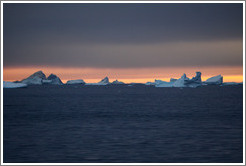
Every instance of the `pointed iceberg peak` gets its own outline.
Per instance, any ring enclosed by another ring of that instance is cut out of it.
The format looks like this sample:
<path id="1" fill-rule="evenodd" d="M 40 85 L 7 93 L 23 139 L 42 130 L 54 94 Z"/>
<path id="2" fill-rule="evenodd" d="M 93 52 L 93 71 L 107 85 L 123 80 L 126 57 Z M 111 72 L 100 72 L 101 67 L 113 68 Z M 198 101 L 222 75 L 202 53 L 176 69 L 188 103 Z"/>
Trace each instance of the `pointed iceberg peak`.
<path id="1" fill-rule="evenodd" d="M 50 80 L 58 77 L 54 74 L 52 72 L 48 77 L 47 79 Z"/>
<path id="2" fill-rule="evenodd" d="M 59 77 L 54 74 L 50 74 L 47 79 L 48 81 L 49 79 L 49 84 L 62 85 L 63 84 Z"/>
<path id="3" fill-rule="evenodd" d="M 42 80 L 45 80 L 46 78 L 45 74 L 41 71 L 37 71 L 39 72 L 36 72 L 27 78 L 22 80 L 21 83 L 28 84 L 28 85 L 31 84 L 41 85 L 42 84 Z"/>
<path id="4" fill-rule="evenodd" d="M 100 81 L 99 84 L 109 84 L 109 79 L 110 78 L 106 77 Z"/>
<path id="5" fill-rule="evenodd" d="M 183 79 L 187 78 L 186 74 L 184 73 L 181 78 Z"/>
<path id="6" fill-rule="evenodd" d="M 44 73 L 40 70 L 40 71 L 35 72 L 35 73 L 28 77 L 29 78 L 40 77 L 38 78 L 46 79 L 46 77 Z"/>

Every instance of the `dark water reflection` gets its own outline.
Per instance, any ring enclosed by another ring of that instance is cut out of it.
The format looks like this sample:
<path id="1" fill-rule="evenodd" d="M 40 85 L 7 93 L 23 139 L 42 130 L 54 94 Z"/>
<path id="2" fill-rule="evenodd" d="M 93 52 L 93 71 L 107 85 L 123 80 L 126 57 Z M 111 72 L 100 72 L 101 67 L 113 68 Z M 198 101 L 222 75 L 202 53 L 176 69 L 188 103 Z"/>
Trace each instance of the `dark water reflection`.
<path id="1" fill-rule="evenodd" d="M 243 86 L 209 86 L 195 89 L 187 88 L 182 89 L 176 88 L 157 88 L 146 86 L 129 87 L 125 86 L 102 87 L 92 86 L 83 87 L 75 86 L 34 86 L 22 89 L 4 89 L 4 137 L 3 156 L 4 162 L 21 162 L 72 163 L 103 163 L 107 162 L 112 163 L 122 162 L 143 163 L 151 162 L 158 163 L 178 163 L 192 162 L 211 163 L 242 162 L 243 158 Z"/>

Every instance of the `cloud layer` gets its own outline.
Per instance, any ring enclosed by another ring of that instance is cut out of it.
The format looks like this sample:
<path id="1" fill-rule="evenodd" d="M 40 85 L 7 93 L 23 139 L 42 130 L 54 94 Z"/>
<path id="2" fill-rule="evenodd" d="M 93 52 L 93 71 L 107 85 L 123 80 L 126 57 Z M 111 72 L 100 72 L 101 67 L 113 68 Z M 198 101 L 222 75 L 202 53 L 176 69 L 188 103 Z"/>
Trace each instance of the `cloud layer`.
<path id="1" fill-rule="evenodd" d="M 243 50 L 242 36 L 243 34 L 243 8 L 242 4 L 4 4 L 4 66 L 33 66 L 38 65 L 71 67 L 132 68 L 148 67 L 189 66 L 238 66 L 243 64 L 242 54 Z"/>

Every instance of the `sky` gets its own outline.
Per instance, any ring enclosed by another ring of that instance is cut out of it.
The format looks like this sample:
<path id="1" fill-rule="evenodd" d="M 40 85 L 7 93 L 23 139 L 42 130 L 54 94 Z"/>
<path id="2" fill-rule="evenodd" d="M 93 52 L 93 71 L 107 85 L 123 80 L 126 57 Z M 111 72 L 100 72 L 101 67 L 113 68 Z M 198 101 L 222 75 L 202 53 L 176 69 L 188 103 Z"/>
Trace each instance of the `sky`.
<path id="1" fill-rule="evenodd" d="M 194 76 L 196 71 L 201 71 L 203 79 L 212 76 L 222 74 L 225 81 L 232 81 L 241 82 L 243 78 L 243 5 L 236 3 L 216 4 L 204 3 L 200 4 L 190 3 L 170 4 L 165 3 L 159 4 L 102 4 L 37 4 L 5 3 L 3 7 L 3 54 L 4 80 L 20 80 L 39 70 L 43 70 L 46 74 L 55 73 L 64 81 L 71 79 L 82 79 L 86 81 L 95 82 L 108 75 L 110 79 L 117 79 L 129 82 L 143 82 L 159 79 L 167 80 L 172 77 L 178 78 L 185 72 L 190 77 Z"/>

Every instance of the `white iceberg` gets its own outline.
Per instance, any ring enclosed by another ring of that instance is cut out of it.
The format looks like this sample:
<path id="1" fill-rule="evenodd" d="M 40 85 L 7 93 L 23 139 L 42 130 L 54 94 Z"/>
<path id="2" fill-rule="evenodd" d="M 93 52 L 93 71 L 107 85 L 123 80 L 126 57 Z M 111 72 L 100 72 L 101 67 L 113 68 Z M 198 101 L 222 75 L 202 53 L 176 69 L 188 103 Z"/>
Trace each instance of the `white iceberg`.
<path id="1" fill-rule="evenodd" d="M 155 80 L 155 87 L 192 87 L 194 88 L 202 85 L 201 78 L 201 72 L 196 72 L 196 76 L 191 79 L 190 79 L 185 75 L 187 74 L 183 74 L 181 78 L 177 79 L 172 78 L 171 77 L 170 82 L 168 82 L 160 80 Z"/>
<path id="2" fill-rule="evenodd" d="M 37 71 L 39 72 L 36 72 L 27 78 L 22 80 L 21 83 L 24 83 L 28 85 L 35 85 L 50 84 L 61 85 L 63 84 L 59 77 L 55 76 L 57 75 L 52 74 L 51 73 L 47 79 L 45 75 L 42 71 Z"/>
<path id="3" fill-rule="evenodd" d="M 155 80 L 155 87 L 173 87 L 174 82 L 168 82 L 160 80 Z"/>
<path id="4" fill-rule="evenodd" d="M 95 83 L 86 83 L 86 85 L 106 85 L 110 84 L 109 79 L 110 78 L 106 77 L 105 78 L 100 81 L 101 82 Z"/>
<path id="5" fill-rule="evenodd" d="M 60 85 L 62 85 L 63 84 L 59 77 L 53 74 L 50 74 L 48 78 L 46 79 L 50 81 L 49 84 Z M 44 80 L 43 79 L 43 81 L 44 81 Z"/>
<path id="6" fill-rule="evenodd" d="M 187 87 L 193 87 L 194 88 L 202 85 L 201 76 L 201 72 L 196 72 L 196 76 L 191 79 L 189 79 L 185 80 L 184 85 Z"/>
<path id="7" fill-rule="evenodd" d="M 45 80 L 46 78 L 45 74 L 41 71 L 37 71 L 39 72 L 36 72 L 27 78 L 22 80 L 21 83 L 23 83 L 29 85 L 33 84 L 36 85 L 40 85 L 42 84 L 42 80 Z"/>
<path id="8" fill-rule="evenodd" d="M 186 75 L 186 74 L 183 74 L 181 78 L 177 80 L 173 83 L 173 87 L 188 87 L 185 85 L 185 81 L 189 80 L 188 76 L 187 78 Z"/>
<path id="9" fill-rule="evenodd" d="M 109 80 L 109 79 L 110 78 L 106 77 L 105 78 L 101 80 L 98 84 L 106 85 L 110 83 Z"/>
<path id="10" fill-rule="evenodd" d="M 45 84 L 49 84 L 53 81 L 51 80 L 42 80 L 42 83 Z"/>
<path id="11" fill-rule="evenodd" d="M 216 76 L 210 78 L 203 82 L 206 84 L 211 85 L 219 85 L 223 83 L 223 77 L 220 75 Z"/>
<path id="12" fill-rule="evenodd" d="M 66 85 L 67 84 L 85 84 L 84 80 L 80 79 L 76 79 L 78 80 L 71 80 L 67 81 Z"/>
<path id="13" fill-rule="evenodd" d="M 27 87 L 27 84 L 21 83 L 16 83 L 5 81 L 3 81 L 3 88 L 20 88 Z"/>

